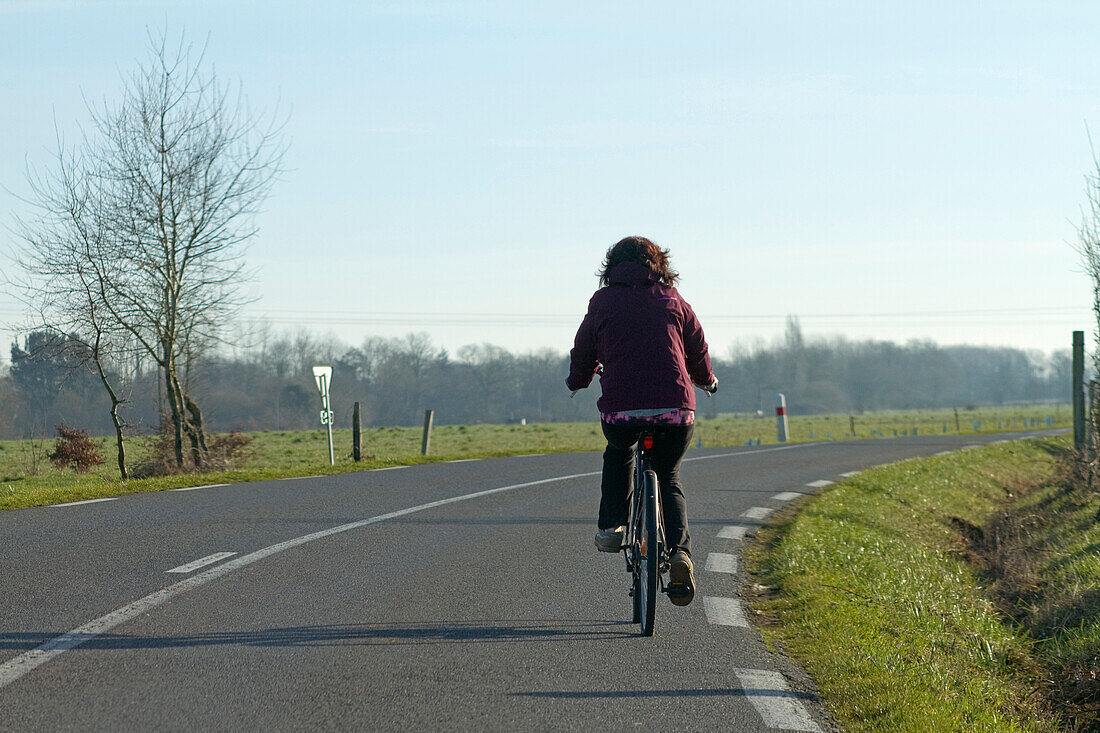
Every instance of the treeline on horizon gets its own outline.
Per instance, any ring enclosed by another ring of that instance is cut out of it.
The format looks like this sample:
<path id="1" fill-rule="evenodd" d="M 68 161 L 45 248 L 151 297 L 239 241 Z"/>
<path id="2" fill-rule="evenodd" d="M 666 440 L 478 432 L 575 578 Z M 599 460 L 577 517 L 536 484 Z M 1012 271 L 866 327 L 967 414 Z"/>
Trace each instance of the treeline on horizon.
<path id="1" fill-rule="evenodd" d="M 489 344 L 463 346 L 453 355 L 422 333 L 389 339 L 370 336 L 358 347 L 303 332 L 263 336 L 252 346 L 194 359 L 184 374 L 193 392 L 202 398 L 210 430 L 294 430 L 319 428 L 320 398 L 311 374 L 313 365 L 333 366 L 331 392 L 336 427 L 350 427 L 353 403 L 359 401 L 363 426 L 404 426 L 421 424 L 427 409 L 434 410 L 436 424 L 578 421 L 596 420 L 597 384 L 571 398 L 563 383 L 568 370 L 568 354 L 548 349 L 519 355 Z M 1047 354 L 1008 347 L 942 346 L 929 342 L 852 341 L 841 337 L 806 339 L 793 320 L 782 339 L 749 347 L 732 346 L 725 355 L 711 354 L 721 388 L 713 399 L 698 393 L 698 413 L 703 419 L 722 413 L 773 413 L 776 393 L 786 394 L 789 414 L 858 413 L 868 410 L 982 406 L 1024 402 L 1068 401 L 1071 391 L 1071 358 L 1069 350 Z M 112 433 L 108 399 L 96 375 L 68 356 L 63 340 L 35 331 L 21 348 L 13 344 L 8 372 L 0 377 L 0 438 L 51 437 L 62 423 L 99 435 Z M 132 435 L 157 432 L 165 406 L 157 370 L 137 362 L 114 367 L 129 401 L 122 410 Z"/>

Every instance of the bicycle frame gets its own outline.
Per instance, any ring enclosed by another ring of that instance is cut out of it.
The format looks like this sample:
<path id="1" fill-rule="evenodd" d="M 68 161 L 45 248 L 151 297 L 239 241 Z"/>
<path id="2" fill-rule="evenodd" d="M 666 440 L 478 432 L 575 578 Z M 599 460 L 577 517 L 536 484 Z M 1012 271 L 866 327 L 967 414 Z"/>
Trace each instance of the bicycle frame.
<path id="1" fill-rule="evenodd" d="M 642 624 L 642 634 L 648 636 L 653 634 L 653 617 L 656 592 L 667 592 L 664 577 L 669 568 L 669 563 L 659 485 L 651 466 L 650 453 L 660 434 L 654 430 L 645 430 L 640 434 L 635 448 L 633 481 L 630 516 L 623 548 L 627 570 L 632 575 L 633 622 Z M 643 524 L 650 492 L 653 498 L 647 506 L 652 507 L 656 525 L 654 533 Z M 646 535 L 656 536 L 656 548 L 646 547 Z M 651 473 L 652 477 L 647 488 L 646 473 Z M 647 560 L 651 560 L 656 569 L 647 566 Z"/>

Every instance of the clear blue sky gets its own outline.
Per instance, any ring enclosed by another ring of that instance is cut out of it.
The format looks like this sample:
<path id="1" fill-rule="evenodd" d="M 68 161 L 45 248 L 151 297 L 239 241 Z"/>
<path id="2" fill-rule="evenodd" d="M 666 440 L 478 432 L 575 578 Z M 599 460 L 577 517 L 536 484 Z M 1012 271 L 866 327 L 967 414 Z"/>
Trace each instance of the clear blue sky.
<path id="1" fill-rule="evenodd" d="M 1093 330 L 1089 284 L 1072 247 L 1091 157 L 1086 122 L 1100 143 L 1100 4 L 1089 2 L 365 2 L 5 1 L 0 4 L 0 185 L 25 194 L 24 163 L 48 164 L 54 120 L 71 141 L 87 118 L 82 99 L 115 99 L 120 75 L 146 54 L 146 28 L 187 31 L 225 81 L 239 81 L 254 108 L 289 110 L 289 171 L 273 191 L 247 259 L 257 272 L 249 316 L 270 318 L 275 327 L 331 330 L 347 342 L 424 330 L 447 348 L 484 341 L 515 350 L 570 347 L 605 248 L 627 234 L 645 234 L 671 249 L 684 294 L 700 315 L 713 351 L 724 356 L 734 344 L 779 336 L 785 314 L 798 315 L 808 335 L 1010 345 L 1047 350 L 1069 346 L 1071 329 Z M 18 309 L 0 293 L 0 328 L 18 320 Z M 0 218 L 6 222 L 23 204 L 0 190 Z M 0 248 L 15 244 L 0 230 Z"/>

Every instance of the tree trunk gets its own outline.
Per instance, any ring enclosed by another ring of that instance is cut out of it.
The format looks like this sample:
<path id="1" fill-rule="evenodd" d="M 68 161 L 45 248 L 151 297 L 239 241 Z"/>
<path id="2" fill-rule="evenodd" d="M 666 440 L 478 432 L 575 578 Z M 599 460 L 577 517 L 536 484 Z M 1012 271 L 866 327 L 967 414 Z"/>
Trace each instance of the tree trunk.
<path id="1" fill-rule="evenodd" d="M 205 438 L 205 433 L 203 419 L 201 411 L 196 402 L 188 395 L 184 395 L 185 402 L 187 409 L 191 416 L 192 422 L 203 457 L 207 456 L 208 450 Z"/>
<path id="2" fill-rule="evenodd" d="M 173 439 L 174 457 L 178 468 L 182 469 L 184 465 L 183 444 L 183 435 L 184 431 L 182 409 L 179 397 L 178 385 L 171 362 L 167 362 L 163 365 L 165 380 L 166 394 L 170 407 L 173 431 Z"/>

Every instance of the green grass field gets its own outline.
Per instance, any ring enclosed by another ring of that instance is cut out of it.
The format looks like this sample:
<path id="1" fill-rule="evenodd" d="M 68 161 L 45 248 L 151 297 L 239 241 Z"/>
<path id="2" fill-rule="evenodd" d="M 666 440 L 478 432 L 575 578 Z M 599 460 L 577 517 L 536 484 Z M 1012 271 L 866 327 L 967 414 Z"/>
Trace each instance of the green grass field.
<path id="1" fill-rule="evenodd" d="M 522 425 L 435 426 L 428 458 L 420 455 L 422 429 L 407 427 L 365 428 L 362 438 L 363 463 L 351 461 L 351 430 L 334 430 L 336 466 L 329 466 L 326 431 L 266 431 L 246 434 L 251 440 L 245 456 L 226 471 L 119 481 L 112 438 L 95 439 L 106 462 L 86 475 L 57 469 L 45 458 L 53 446 L 53 440 L 0 441 L 0 510 L 169 488 L 361 470 L 437 460 L 558 452 L 601 451 L 605 444 L 597 421 L 586 423 L 549 423 Z M 901 435 L 956 434 L 956 418 L 953 410 L 885 411 L 854 416 L 830 415 L 789 418 L 792 441 L 850 439 L 853 419 L 857 438 Z M 1068 404 L 959 410 L 958 433 L 1070 426 L 1073 415 Z M 724 416 L 696 420 L 695 441 L 705 447 L 743 445 L 750 441 L 776 443 L 775 416 Z M 136 437 L 128 440 L 128 466 L 138 466 L 149 453 L 152 438 Z"/>
<path id="2" fill-rule="evenodd" d="M 765 528 L 745 552 L 754 607 L 766 615 L 765 638 L 785 648 L 812 675 L 829 709 L 845 731 L 1015 731 L 1096 730 L 1100 669 L 1100 559 L 1100 527 L 1096 523 L 1100 494 L 1065 489 L 1056 461 L 1069 449 L 1067 437 L 975 449 L 869 469 L 808 499 Z M 1059 728 L 1059 717 L 1073 721 Z"/>

